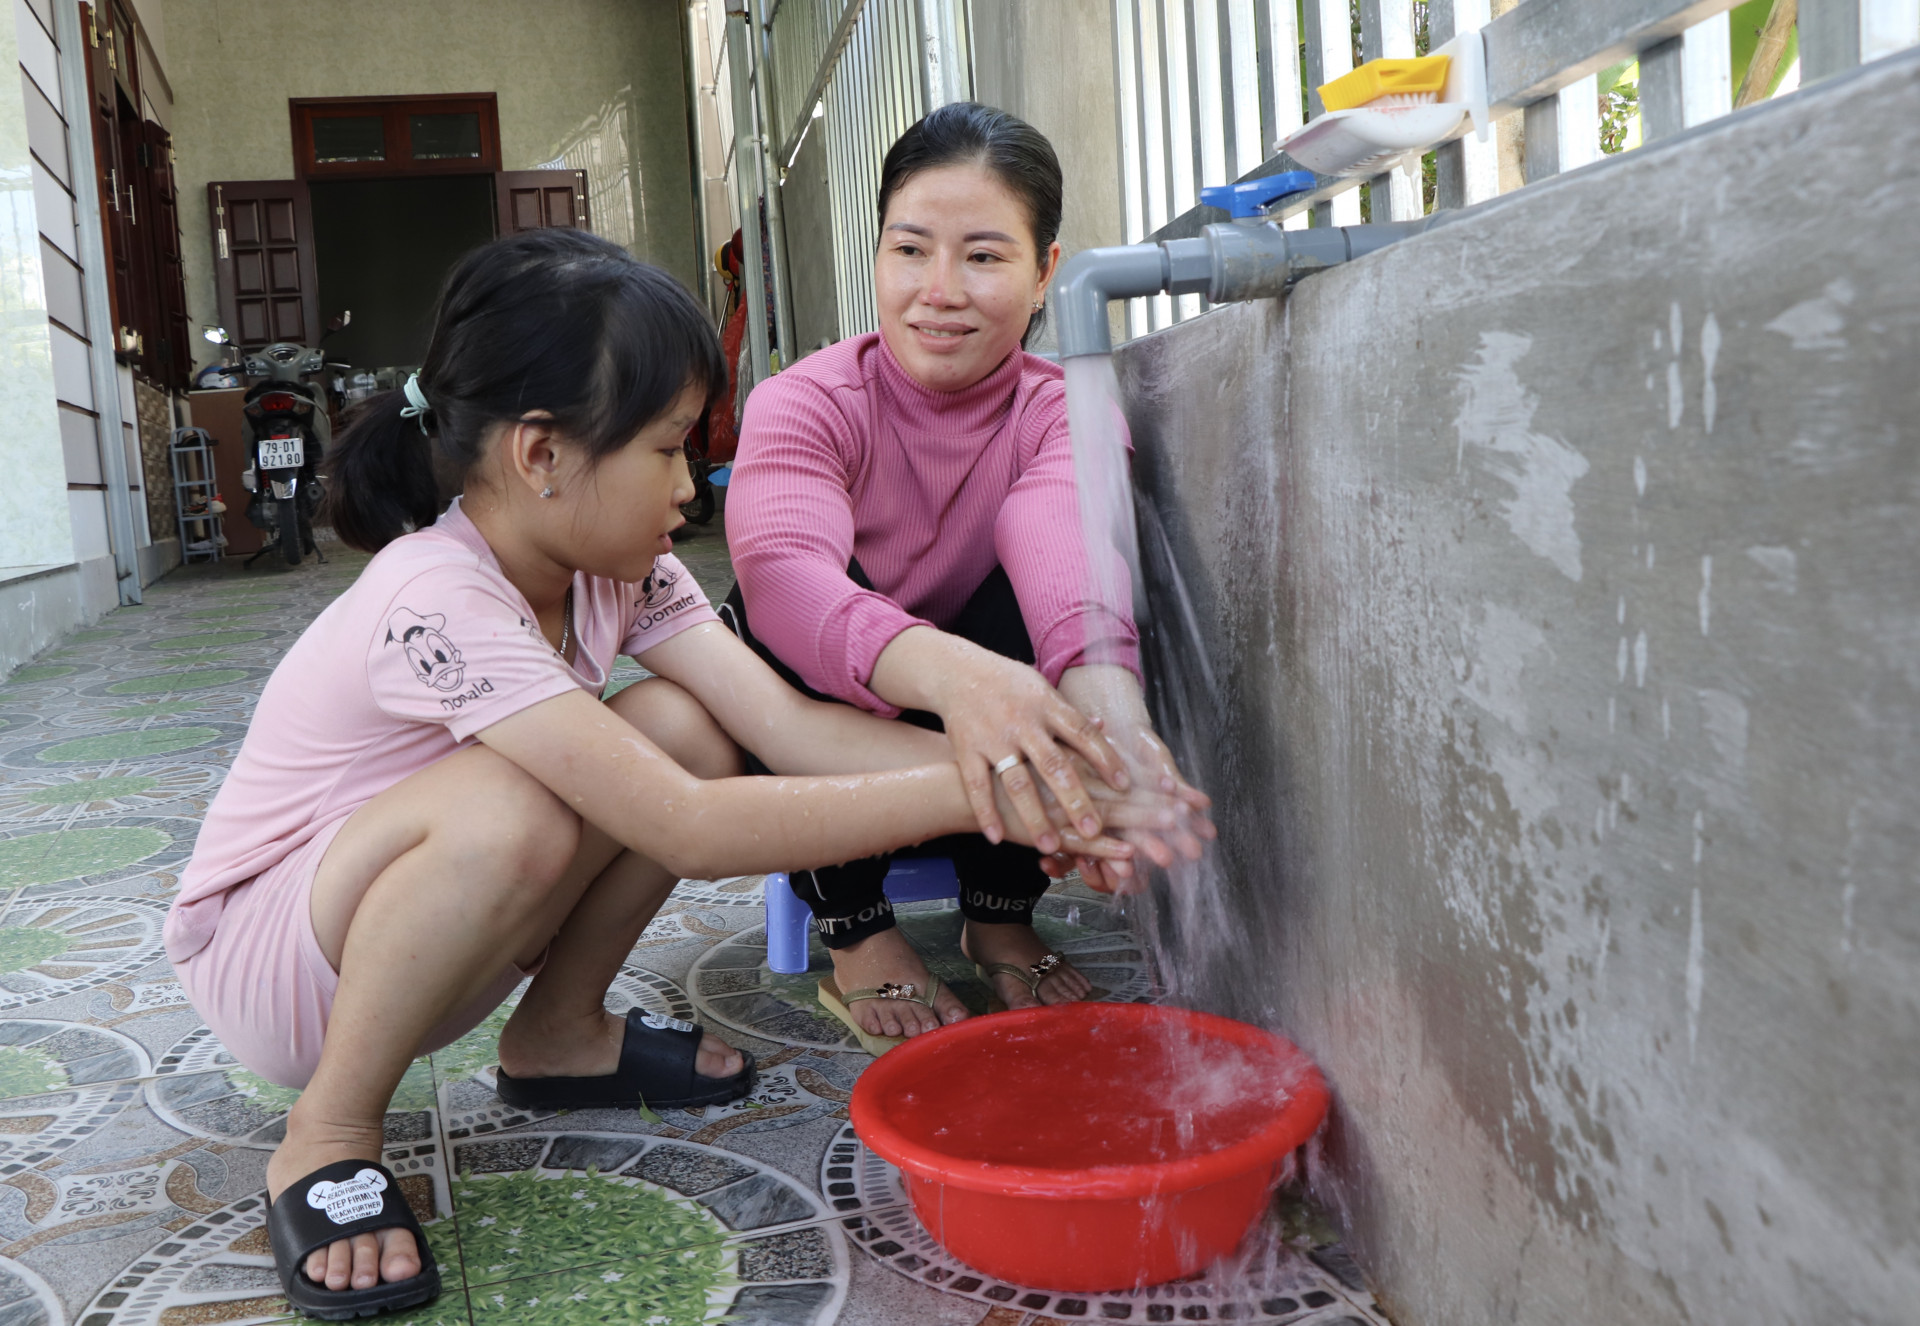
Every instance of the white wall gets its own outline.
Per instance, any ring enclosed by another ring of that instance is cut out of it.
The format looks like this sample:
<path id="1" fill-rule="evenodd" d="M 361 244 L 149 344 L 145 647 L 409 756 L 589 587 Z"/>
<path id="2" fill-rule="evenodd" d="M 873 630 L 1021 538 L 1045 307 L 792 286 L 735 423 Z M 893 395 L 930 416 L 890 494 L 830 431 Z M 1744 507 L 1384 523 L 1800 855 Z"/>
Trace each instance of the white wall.
<path id="1" fill-rule="evenodd" d="M 35 169 L 30 141 L 27 86 L 0 97 L 0 470 L 7 478 L 0 486 L 0 568 L 55 565 L 72 561 L 73 543 L 65 492 L 67 477 L 56 398 L 57 362 L 48 318 L 36 193 L 59 194 L 59 184 Z M 52 77 L 58 89 L 51 39 L 23 0 L 16 0 L 14 24 L 0 23 L 0 69 L 17 60 L 28 80 Z"/>

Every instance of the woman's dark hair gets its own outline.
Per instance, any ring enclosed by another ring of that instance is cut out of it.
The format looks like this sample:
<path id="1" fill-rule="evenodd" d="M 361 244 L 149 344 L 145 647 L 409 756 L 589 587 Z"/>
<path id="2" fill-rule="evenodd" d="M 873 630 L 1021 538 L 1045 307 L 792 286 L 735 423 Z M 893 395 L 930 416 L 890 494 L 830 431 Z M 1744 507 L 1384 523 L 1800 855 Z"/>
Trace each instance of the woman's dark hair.
<path id="1" fill-rule="evenodd" d="M 444 508 L 436 471 L 456 486 L 480 455 L 490 426 L 538 411 L 550 413 L 558 430 L 595 460 L 618 450 L 667 410 L 688 386 L 698 386 L 710 401 L 728 382 L 722 348 L 704 308 L 675 279 L 607 240 L 575 229 L 551 228 L 518 233 L 475 249 L 460 259 L 443 288 L 418 385 L 430 408 L 424 416 L 403 416 L 408 402 L 400 389 L 370 399 L 357 410 L 328 454 L 325 515 L 344 543 L 374 552 L 410 529 L 432 525 Z"/>
<path id="2" fill-rule="evenodd" d="M 1061 167 L 1049 139 L 1024 121 L 1005 111 L 973 102 L 953 102 L 938 108 L 910 127 L 890 148 L 884 160 L 877 200 L 879 226 L 883 233 L 891 197 L 913 176 L 925 170 L 957 165 L 979 165 L 991 171 L 1026 207 L 1040 261 L 1057 238 L 1061 222 L 1063 187 Z M 1025 345 L 1044 325 L 1044 309 L 1033 313 L 1021 344 Z"/>

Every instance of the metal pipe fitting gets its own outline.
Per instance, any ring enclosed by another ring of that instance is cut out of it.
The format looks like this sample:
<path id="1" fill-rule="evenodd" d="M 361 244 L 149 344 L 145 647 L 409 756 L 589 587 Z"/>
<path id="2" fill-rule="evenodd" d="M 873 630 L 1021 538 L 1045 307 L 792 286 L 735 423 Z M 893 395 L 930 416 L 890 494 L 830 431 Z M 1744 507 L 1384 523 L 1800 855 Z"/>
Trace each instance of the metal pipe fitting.
<path id="1" fill-rule="evenodd" d="M 1064 264 L 1052 291 L 1061 358 L 1112 352 L 1106 305 L 1112 300 L 1153 295 L 1203 293 L 1213 304 L 1281 296 L 1295 282 L 1318 271 L 1358 258 L 1424 230 L 1430 222 L 1421 219 L 1405 222 L 1288 231 L 1272 220 L 1240 221 L 1206 226 L 1200 237 L 1082 251 Z"/>

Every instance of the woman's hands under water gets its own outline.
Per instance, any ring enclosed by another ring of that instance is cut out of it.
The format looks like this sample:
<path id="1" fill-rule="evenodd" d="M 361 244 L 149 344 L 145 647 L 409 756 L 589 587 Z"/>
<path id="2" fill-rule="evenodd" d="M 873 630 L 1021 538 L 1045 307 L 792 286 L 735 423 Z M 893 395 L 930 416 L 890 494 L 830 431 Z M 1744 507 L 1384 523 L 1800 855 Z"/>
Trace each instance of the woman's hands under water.
<path id="1" fill-rule="evenodd" d="M 1137 818 L 1145 818 L 1154 812 L 1144 808 L 1122 811 L 1118 817 L 1109 817 L 1105 825 L 1089 835 L 1077 824 L 1061 801 L 1043 786 L 1039 791 L 1058 856 L 1087 861 L 1089 870 L 1111 868 L 1129 876 L 1132 872 L 1131 862 L 1139 849 L 1112 831 Z M 1015 809 L 1006 787 L 997 785 L 994 790 L 997 811 L 1006 826 L 1006 840 L 1040 849 L 1043 861 L 1054 859 L 1054 854 L 1039 844 Z M 1121 796 L 1097 778 L 1083 761 L 1077 761 L 1083 784 L 1094 789 L 1090 799 L 1105 809 L 1120 804 L 1112 799 Z"/>
<path id="2" fill-rule="evenodd" d="M 1186 781 L 1164 742 L 1154 733 L 1136 678 L 1123 667 L 1095 665 L 1071 669 L 1062 679 L 1061 691 L 1080 711 L 1092 714 L 1129 771 L 1125 792 L 1112 788 L 1096 795 L 1107 826 L 1139 849 L 1136 856 L 1164 869 L 1181 859 L 1197 860 L 1217 832 L 1208 815 L 1212 799 Z M 1050 874 L 1063 875 L 1077 864 L 1086 883 L 1100 892 L 1132 893 L 1145 889 L 1145 882 L 1135 862 L 1124 858 L 1096 859 L 1082 855 L 1076 863 L 1066 852 L 1043 864 Z"/>
<path id="3" fill-rule="evenodd" d="M 879 656 L 870 685 L 892 704 L 932 711 L 942 718 L 982 834 L 998 843 L 1016 822 L 1022 831 L 1013 836 L 1049 855 L 1067 849 L 1059 832 L 1070 826 L 1082 841 L 1100 837 L 1105 818 L 1089 785 L 1096 780 L 1121 793 L 1131 785 L 1128 766 L 1094 721 L 1061 696 L 1036 669 L 930 627 L 913 627 L 896 637 Z M 996 776 L 994 766 L 1010 754 L 1020 756 L 1021 763 Z M 1083 778 L 1081 769 L 1090 769 L 1096 779 Z"/>

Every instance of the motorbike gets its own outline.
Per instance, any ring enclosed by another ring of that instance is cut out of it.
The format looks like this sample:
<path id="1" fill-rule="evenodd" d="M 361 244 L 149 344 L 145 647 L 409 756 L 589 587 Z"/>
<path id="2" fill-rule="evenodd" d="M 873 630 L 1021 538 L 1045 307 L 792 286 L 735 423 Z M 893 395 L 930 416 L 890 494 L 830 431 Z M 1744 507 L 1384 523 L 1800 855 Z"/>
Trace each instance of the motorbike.
<path id="1" fill-rule="evenodd" d="M 693 527 L 708 524 L 716 512 L 716 496 L 710 476 L 719 466 L 710 456 L 710 411 L 704 412 L 689 436 L 687 444 L 688 463 L 694 486 L 694 497 L 680 508 L 687 523 L 675 532 L 677 538 L 693 534 Z"/>
<path id="2" fill-rule="evenodd" d="M 316 469 L 330 441 L 330 423 L 323 389 L 306 381 L 306 376 L 327 368 L 322 350 L 279 341 L 244 359 L 246 374 L 261 379 L 243 397 L 243 439 L 249 462 L 240 480 L 251 496 L 244 515 L 272 539 L 247 564 L 277 549 L 289 566 L 297 566 L 307 551 L 323 561 L 313 537 L 312 520 L 322 496 Z"/>

